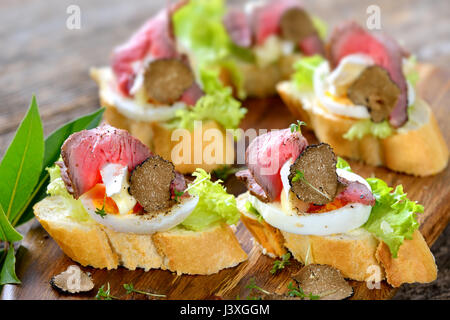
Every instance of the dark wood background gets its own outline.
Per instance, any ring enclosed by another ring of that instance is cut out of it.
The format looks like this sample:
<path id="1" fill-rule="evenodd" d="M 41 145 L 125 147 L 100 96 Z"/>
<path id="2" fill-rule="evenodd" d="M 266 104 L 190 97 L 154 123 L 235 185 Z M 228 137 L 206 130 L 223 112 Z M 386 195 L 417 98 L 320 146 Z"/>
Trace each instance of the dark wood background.
<path id="1" fill-rule="evenodd" d="M 107 64 L 112 48 L 123 41 L 153 13 L 165 3 L 164 1 L 114 0 L 48 0 L 44 1 L 30 0 L 1 0 L 0 6 L 0 157 L 3 155 L 28 106 L 32 94 L 36 94 L 46 134 L 76 116 L 92 111 L 98 107 L 97 87 L 88 75 L 89 67 Z M 401 41 L 419 60 L 432 63 L 440 68 L 436 83 L 430 80 L 429 86 L 435 85 L 439 90 L 430 91 L 429 103 L 440 105 L 439 121 L 449 144 L 448 108 L 450 81 L 446 70 L 450 62 L 450 30 L 448 26 L 450 13 L 450 2 L 446 0 L 357 1 L 344 0 L 338 1 L 322 0 L 318 1 L 304 1 L 311 12 L 323 18 L 332 26 L 343 19 L 354 19 L 364 24 L 367 9 L 370 4 L 380 5 L 382 28 Z M 449 227 L 432 248 L 440 271 L 438 280 L 432 284 L 403 286 L 396 298 L 449 298 L 450 273 L 449 248 Z M 81 8 L 81 30 L 66 29 L 67 7 L 74 4 Z M 265 119 L 264 124 L 266 128 L 278 128 L 285 123 Z M 411 190 L 405 190 L 413 194 L 420 194 L 420 183 Z M 448 202 L 448 193 L 443 193 L 439 203 Z M 411 177 L 399 177 L 395 182 L 410 181 Z M 423 179 L 425 187 L 431 180 Z M 228 1 L 235 4 L 241 1 Z"/>

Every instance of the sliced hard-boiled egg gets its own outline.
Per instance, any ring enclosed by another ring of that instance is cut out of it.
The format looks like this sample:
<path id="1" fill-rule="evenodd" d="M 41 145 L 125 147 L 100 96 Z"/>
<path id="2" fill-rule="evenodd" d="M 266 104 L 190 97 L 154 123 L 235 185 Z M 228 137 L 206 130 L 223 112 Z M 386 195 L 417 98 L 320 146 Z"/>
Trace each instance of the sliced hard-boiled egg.
<path id="1" fill-rule="evenodd" d="M 129 185 L 128 180 L 128 167 L 119 164 L 107 163 L 100 171 L 105 188 L 106 196 L 111 197 L 114 201 L 117 207 L 120 214 L 127 214 L 133 209 L 137 202 L 135 198 L 128 192 Z"/>
<path id="2" fill-rule="evenodd" d="M 198 202 L 199 197 L 194 197 L 182 198 L 181 201 L 172 206 L 169 210 L 165 212 L 146 214 L 135 214 L 131 212 L 126 214 L 120 214 L 108 213 L 108 208 L 105 208 L 106 214 L 102 215 L 98 214 L 98 210 L 102 207 L 99 203 L 99 190 L 98 185 L 82 195 L 80 199 L 84 207 L 90 216 L 97 222 L 118 232 L 141 234 L 152 234 L 159 231 L 164 231 L 170 229 L 185 220 L 194 209 Z"/>
<path id="3" fill-rule="evenodd" d="M 369 218 L 372 207 L 359 203 L 352 203 L 338 209 L 327 212 L 310 214 L 306 213 L 300 215 L 294 212 L 292 204 L 289 199 L 290 186 L 288 178 L 289 173 L 289 169 L 292 163 L 292 158 L 284 164 L 280 172 L 283 185 L 283 189 L 280 202 L 266 203 L 249 194 L 249 201 L 262 216 L 267 223 L 281 230 L 295 234 L 312 235 L 327 235 L 339 233 L 344 233 L 362 226 Z M 350 181 L 357 181 L 363 183 L 370 189 L 370 187 L 366 181 L 357 174 L 340 169 L 337 169 L 337 174 L 342 177 Z"/>

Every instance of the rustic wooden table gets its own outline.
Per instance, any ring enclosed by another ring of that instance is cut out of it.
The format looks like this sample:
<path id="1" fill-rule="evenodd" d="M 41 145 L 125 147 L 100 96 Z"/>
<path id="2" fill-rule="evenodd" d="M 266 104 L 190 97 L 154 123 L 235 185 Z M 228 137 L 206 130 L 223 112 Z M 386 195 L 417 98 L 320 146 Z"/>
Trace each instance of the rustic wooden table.
<path id="1" fill-rule="evenodd" d="M 27 108 L 32 94 L 36 94 L 46 134 L 76 116 L 90 112 L 98 107 L 97 89 L 95 84 L 88 76 L 89 67 L 107 64 L 112 48 L 126 39 L 140 24 L 166 2 L 162 0 L 143 1 L 133 0 L 124 1 L 114 0 L 48 0 L 44 2 L 27 0 L 1 0 L 0 5 L 0 38 L 1 42 L 0 63 L 0 155 L 1 158 Z M 373 3 L 380 7 L 382 28 L 397 38 L 422 61 L 430 62 L 445 70 L 450 62 L 450 29 L 448 23 L 450 12 L 450 2 L 446 0 L 412 0 L 390 1 L 322 0 L 318 1 L 304 1 L 311 12 L 323 18 L 331 26 L 344 19 L 354 19 L 362 23 L 367 19 L 366 8 Z M 450 232 L 448 227 L 432 248 L 440 271 L 438 280 L 432 284 L 403 286 L 396 298 L 450 298 L 449 288 L 450 282 L 449 239 Z M 81 10 L 81 29 L 69 30 L 66 26 L 67 8 L 71 5 L 78 5 Z M 440 85 L 443 91 L 442 96 L 433 97 L 436 103 L 442 104 L 449 100 L 448 90 L 450 85 L 448 81 Z M 440 124 L 443 130 L 449 130 L 448 113 L 441 112 Z M 241 1 L 229 1 L 236 4 Z"/>

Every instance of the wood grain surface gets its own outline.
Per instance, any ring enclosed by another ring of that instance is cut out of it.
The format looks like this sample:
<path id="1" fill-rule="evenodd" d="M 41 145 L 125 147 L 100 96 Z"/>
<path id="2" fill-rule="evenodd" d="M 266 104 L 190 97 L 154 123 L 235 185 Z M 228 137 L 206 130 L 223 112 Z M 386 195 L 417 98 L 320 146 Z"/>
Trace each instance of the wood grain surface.
<path id="1" fill-rule="evenodd" d="M 19 1 L 3 0 L 0 4 L 0 37 L 2 44 L 0 55 L 0 156 L 2 156 L 27 108 L 32 94 L 36 94 L 45 128 L 47 134 L 73 117 L 92 111 L 98 107 L 97 87 L 88 77 L 88 67 L 106 64 L 113 47 L 123 41 L 144 21 L 162 5 L 164 1 L 113 1 L 109 0 L 87 1 L 46 0 L 45 5 L 40 1 L 23 0 Z M 18 274 L 22 281 L 21 286 L 4 286 L 1 299 L 77 299 L 92 298 L 99 287 L 106 282 L 110 283 L 113 294 L 125 299 L 139 299 L 139 295 L 126 295 L 122 284 L 132 282 L 136 288 L 162 293 L 173 299 L 204 299 L 219 295 L 233 300 L 238 295 L 245 297 L 247 293 L 245 286 L 251 277 L 255 277 L 258 284 L 267 290 L 279 293 L 285 292 L 291 273 L 299 268 L 299 264 L 294 263 L 275 277 L 269 273 L 273 260 L 260 254 L 253 246 L 248 231 L 239 224 L 237 235 L 245 251 L 249 253 L 249 260 L 235 268 L 224 270 L 213 276 L 177 276 L 167 271 L 155 270 L 149 272 L 121 270 L 107 271 L 84 268 L 92 273 L 96 287 L 91 294 L 71 296 L 61 295 L 47 284 L 51 276 L 62 271 L 73 262 L 66 257 L 38 223 L 34 221 L 18 252 Z M 450 13 L 448 1 L 325 1 L 306 2 L 308 8 L 332 25 L 343 19 L 351 18 L 361 21 L 365 21 L 367 5 L 377 3 L 382 8 L 382 27 L 403 41 L 408 49 L 417 54 L 419 59 L 431 62 L 440 67 L 424 66 L 418 93 L 431 104 L 448 144 L 450 144 L 450 124 L 448 118 L 450 95 L 450 73 L 443 68 L 450 62 L 448 17 Z M 353 169 L 364 177 L 375 175 L 392 185 L 403 184 L 410 198 L 417 200 L 425 206 L 425 212 L 420 218 L 422 224 L 421 230 L 430 246 L 448 224 L 450 216 L 450 168 L 437 176 L 420 179 L 352 162 Z M 242 124 L 243 128 L 284 128 L 294 120 L 278 98 L 263 100 L 250 100 L 245 103 L 250 112 Z M 386 286 L 381 290 L 365 290 L 365 284 L 354 283 L 356 289 L 354 298 L 391 298 L 396 291 Z M 82 26 L 80 30 L 69 30 L 65 27 L 66 9 L 69 4 L 79 4 L 82 14 Z M 232 178 L 227 181 L 228 189 L 237 195 L 244 187 Z M 309 133 L 308 139 L 314 142 L 314 137 Z"/>

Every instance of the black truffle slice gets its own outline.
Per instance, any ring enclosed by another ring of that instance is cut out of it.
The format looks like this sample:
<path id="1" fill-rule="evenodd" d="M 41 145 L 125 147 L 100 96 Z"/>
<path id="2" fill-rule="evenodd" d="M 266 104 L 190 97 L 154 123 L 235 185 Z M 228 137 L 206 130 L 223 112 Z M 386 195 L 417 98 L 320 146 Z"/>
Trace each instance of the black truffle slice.
<path id="1" fill-rule="evenodd" d="M 83 271 L 76 265 L 71 265 L 63 272 L 51 278 L 50 283 L 53 288 L 62 292 L 67 293 L 72 293 L 88 292 L 94 288 L 94 284 L 89 274 Z"/>
<path id="2" fill-rule="evenodd" d="M 305 38 L 310 36 L 316 34 L 316 30 L 312 21 L 306 11 L 302 9 L 298 8 L 293 8 L 288 10 L 282 15 L 280 24 L 281 28 L 281 34 L 283 38 L 297 43 Z"/>
<path id="3" fill-rule="evenodd" d="M 175 172 L 174 165 L 170 162 L 165 160 L 159 156 L 155 155 L 150 157 L 134 169 L 130 178 L 130 185 L 129 189 L 130 193 L 139 203 L 143 207 L 147 213 L 161 212 L 171 207 L 176 202 L 171 197 L 170 187 L 172 182 L 175 178 Z"/>
<path id="4" fill-rule="evenodd" d="M 299 285 L 307 295 L 311 294 L 317 296 L 322 300 L 339 300 L 347 298 L 353 294 L 353 290 L 341 274 L 340 271 L 328 265 L 311 264 L 302 268 L 297 274 L 293 275 L 293 279 L 298 282 Z"/>
<path id="5" fill-rule="evenodd" d="M 150 63 L 144 74 L 144 86 L 148 96 L 153 100 L 160 103 L 171 104 L 177 101 L 187 89 L 193 85 L 194 81 L 194 76 L 190 68 L 185 63 L 178 59 L 159 59 Z"/>
<path id="6" fill-rule="evenodd" d="M 357 105 L 363 105 L 367 107 L 373 122 L 381 122 L 388 118 L 396 104 L 401 93 L 399 88 L 391 79 L 387 71 L 383 68 L 379 66 L 368 66 L 349 87 L 347 93 L 350 100 Z"/>
<path id="7" fill-rule="evenodd" d="M 336 157 L 331 147 L 328 144 L 323 143 L 316 145 L 311 145 L 307 147 L 290 167 L 290 173 L 288 178 L 290 182 L 292 192 L 301 200 L 307 203 L 313 203 L 318 205 L 322 205 L 333 201 L 338 188 L 338 177 L 336 171 Z"/>

